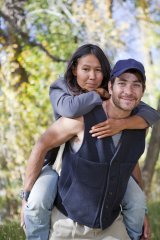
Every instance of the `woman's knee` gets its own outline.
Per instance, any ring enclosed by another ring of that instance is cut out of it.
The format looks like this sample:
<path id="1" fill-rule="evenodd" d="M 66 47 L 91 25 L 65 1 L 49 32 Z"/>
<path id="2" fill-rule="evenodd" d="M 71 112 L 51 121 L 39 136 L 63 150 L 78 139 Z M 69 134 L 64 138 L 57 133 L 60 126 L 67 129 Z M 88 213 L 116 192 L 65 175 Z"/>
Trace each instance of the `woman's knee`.
<path id="1" fill-rule="evenodd" d="M 54 201 L 56 196 L 57 190 L 57 188 L 58 174 L 53 170 L 49 168 L 44 169 L 35 183 L 31 191 L 27 204 L 30 209 L 46 209 L 50 210 L 53 206 Z"/>
<path id="2" fill-rule="evenodd" d="M 130 179 L 129 183 L 128 184 L 127 189 L 122 202 L 122 207 L 127 208 L 138 209 L 142 209 L 146 208 L 146 197 L 143 191 L 142 190 L 135 181 L 134 179 Z"/>

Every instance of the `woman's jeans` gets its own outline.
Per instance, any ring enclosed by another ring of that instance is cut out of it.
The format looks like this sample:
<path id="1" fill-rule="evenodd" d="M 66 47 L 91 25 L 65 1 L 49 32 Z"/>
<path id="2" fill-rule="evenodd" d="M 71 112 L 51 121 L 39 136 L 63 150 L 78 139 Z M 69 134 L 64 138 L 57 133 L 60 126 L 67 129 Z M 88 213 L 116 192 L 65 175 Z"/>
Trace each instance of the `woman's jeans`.
<path id="1" fill-rule="evenodd" d="M 130 177 L 126 191 L 124 197 L 122 201 L 122 208 L 123 220 L 125 224 L 127 231 L 131 239 L 135 240 L 139 240 L 142 233 L 142 230 L 144 221 L 144 217 L 147 210 L 145 194 L 144 193 L 136 182 L 133 177 Z"/>
<path id="2" fill-rule="evenodd" d="M 52 167 L 47 165 L 47 166 L 43 167 L 42 171 L 39 177 L 35 183 L 33 187 L 24 210 L 24 218 L 26 230 L 26 239 L 29 240 L 47 240 L 49 237 L 49 233 L 51 221 L 51 213 L 53 208 L 54 200 L 56 196 L 57 191 L 57 187 L 58 175 L 55 170 L 52 169 Z"/>
<path id="3" fill-rule="evenodd" d="M 54 202 L 55 197 L 57 192 L 57 188 L 58 174 L 53 170 L 51 166 L 45 166 L 42 170 L 41 174 L 35 183 L 30 194 L 26 207 L 24 211 L 24 215 L 26 228 L 26 234 L 27 240 L 48 240 L 51 221 L 51 214 Z M 125 224 L 129 235 L 131 239 L 136 240 L 140 239 L 141 234 L 143 225 L 145 212 L 146 208 L 146 204 L 145 197 L 143 192 L 135 181 L 132 177 L 130 177 L 126 192 L 122 202 L 122 212 Z"/>

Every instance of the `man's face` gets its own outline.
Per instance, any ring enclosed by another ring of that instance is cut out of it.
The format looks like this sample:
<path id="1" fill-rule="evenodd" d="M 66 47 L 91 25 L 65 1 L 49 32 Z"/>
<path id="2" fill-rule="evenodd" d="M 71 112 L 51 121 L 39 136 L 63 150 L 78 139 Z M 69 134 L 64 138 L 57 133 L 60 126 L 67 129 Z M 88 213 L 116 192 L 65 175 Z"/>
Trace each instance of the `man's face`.
<path id="1" fill-rule="evenodd" d="M 83 89 L 90 91 L 97 89 L 101 84 L 103 80 L 103 76 L 100 62 L 99 61 L 96 57 L 96 56 L 92 54 L 89 54 L 85 56 L 80 58 L 79 59 L 76 67 L 73 71 L 73 73 L 77 78 L 77 82 L 79 86 Z"/>
<path id="2" fill-rule="evenodd" d="M 115 107 L 122 110 L 131 112 L 139 103 L 143 95 L 143 89 L 142 84 L 139 80 L 137 75 L 132 73 L 124 73 L 117 77 L 114 82 L 112 86 L 110 81 L 109 84 L 109 92 L 111 95 L 111 100 Z"/>

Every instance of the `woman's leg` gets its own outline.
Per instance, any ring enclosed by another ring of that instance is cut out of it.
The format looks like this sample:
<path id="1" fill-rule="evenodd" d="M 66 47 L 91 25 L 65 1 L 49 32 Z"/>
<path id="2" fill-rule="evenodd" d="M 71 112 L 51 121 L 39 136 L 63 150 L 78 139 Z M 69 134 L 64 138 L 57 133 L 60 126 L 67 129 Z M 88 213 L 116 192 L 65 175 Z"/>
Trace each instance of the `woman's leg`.
<path id="1" fill-rule="evenodd" d="M 35 183 L 33 187 L 27 202 L 24 212 L 24 217 L 26 229 L 26 234 L 27 240 L 48 240 L 49 234 L 51 217 L 51 213 L 56 195 L 57 191 L 57 187 L 58 175 L 52 168 L 51 166 L 45 166 L 42 170 L 42 171 L 39 177 Z"/>
<path id="2" fill-rule="evenodd" d="M 125 225 L 129 235 L 130 236 L 132 240 L 136 240 L 140 239 L 141 233 L 142 235 L 142 230 L 143 226 L 145 213 L 147 208 L 146 206 L 146 202 L 145 195 L 144 193 L 136 182 L 133 178 L 134 177 L 130 177 L 128 184 L 127 189 L 122 202 L 122 211 Z"/>

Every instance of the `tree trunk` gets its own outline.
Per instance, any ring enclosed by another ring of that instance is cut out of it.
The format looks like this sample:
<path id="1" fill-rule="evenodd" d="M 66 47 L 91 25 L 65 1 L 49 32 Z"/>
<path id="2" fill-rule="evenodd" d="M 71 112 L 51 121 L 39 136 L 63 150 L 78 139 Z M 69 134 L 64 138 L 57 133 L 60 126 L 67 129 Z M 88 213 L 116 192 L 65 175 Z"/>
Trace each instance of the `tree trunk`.
<path id="1" fill-rule="evenodd" d="M 108 18 L 112 18 L 112 8 L 113 0 L 107 0 L 106 3 L 106 14 Z"/>
<path id="2" fill-rule="evenodd" d="M 155 167 L 159 157 L 160 147 L 160 121 L 158 121 L 153 127 L 150 140 L 148 149 L 144 164 L 142 171 L 142 173 L 144 184 L 144 190 L 147 196 L 149 196 L 150 192 L 151 184 L 154 172 Z M 159 98 L 158 107 L 158 111 L 160 111 L 160 96 Z"/>

